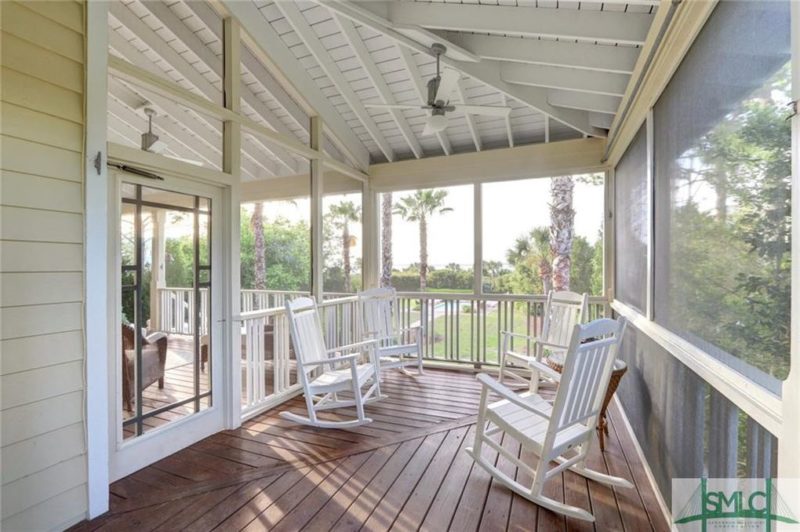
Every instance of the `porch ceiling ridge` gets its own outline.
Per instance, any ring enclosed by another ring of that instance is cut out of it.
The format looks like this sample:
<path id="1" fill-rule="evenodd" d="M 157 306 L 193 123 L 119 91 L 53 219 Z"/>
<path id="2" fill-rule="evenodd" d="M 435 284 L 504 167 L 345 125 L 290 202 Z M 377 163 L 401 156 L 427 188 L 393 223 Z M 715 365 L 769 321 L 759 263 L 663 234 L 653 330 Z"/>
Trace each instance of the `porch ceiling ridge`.
<path id="1" fill-rule="evenodd" d="M 303 470 L 323 464 L 341 460 L 354 455 L 375 451 L 382 448 L 472 425 L 477 421 L 477 415 L 471 415 L 431 426 L 397 434 L 386 438 L 380 438 L 353 446 L 320 459 L 306 461 L 300 460 L 292 461 L 280 466 L 258 467 L 231 475 L 221 475 L 222 478 L 213 479 L 192 485 L 189 489 L 181 490 L 173 486 L 168 491 L 158 487 L 148 492 L 146 496 L 137 500 L 129 500 L 118 505 L 100 518 L 90 522 L 86 521 L 72 531 L 94 530 L 121 514 L 186 498 L 272 476 L 280 475 L 293 470 Z"/>

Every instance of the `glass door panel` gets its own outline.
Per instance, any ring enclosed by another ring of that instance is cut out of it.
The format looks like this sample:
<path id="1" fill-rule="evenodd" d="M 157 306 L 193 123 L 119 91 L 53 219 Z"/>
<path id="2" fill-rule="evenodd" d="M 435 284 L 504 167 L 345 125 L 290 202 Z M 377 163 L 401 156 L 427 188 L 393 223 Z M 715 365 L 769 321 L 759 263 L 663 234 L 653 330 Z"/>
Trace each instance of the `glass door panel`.
<path id="1" fill-rule="evenodd" d="M 122 430 L 124 440 L 132 439 L 209 408 L 212 404 L 210 299 L 211 295 L 211 199 L 199 196 L 167 191 L 139 184 L 122 183 L 120 236 L 122 357 L 120 392 L 122 396 Z"/>

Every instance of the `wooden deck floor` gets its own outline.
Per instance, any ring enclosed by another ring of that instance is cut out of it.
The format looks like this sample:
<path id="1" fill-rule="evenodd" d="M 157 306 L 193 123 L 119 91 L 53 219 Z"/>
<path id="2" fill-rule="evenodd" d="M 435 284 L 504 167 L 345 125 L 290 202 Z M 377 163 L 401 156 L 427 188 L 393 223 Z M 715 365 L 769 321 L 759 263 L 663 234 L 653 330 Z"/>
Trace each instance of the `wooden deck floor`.
<path id="1" fill-rule="evenodd" d="M 567 472 L 550 483 L 548 495 L 591 510 L 598 520 L 595 524 L 565 519 L 516 495 L 495 482 L 462 451 L 471 442 L 480 389 L 471 374 L 430 370 L 422 377 L 408 377 L 396 372 L 387 373 L 383 388 L 390 398 L 367 407 L 374 423 L 349 430 L 318 430 L 289 423 L 277 415 L 283 406 L 252 419 L 236 430 L 219 433 L 111 485 L 112 510 L 103 517 L 76 525 L 76 530 L 404 530 L 457 531 L 487 530 L 546 531 L 571 530 L 668 530 L 631 440 L 618 421 L 619 412 L 611 410 L 611 434 L 604 454 L 596 450 L 591 456 L 591 466 L 634 481 L 637 489 L 612 489 Z M 287 407 L 301 413 L 304 406 L 300 398 L 292 400 Z M 513 453 L 519 453 L 519 445 L 511 440 L 501 442 Z M 500 466 L 513 476 L 515 468 L 501 458 Z"/>

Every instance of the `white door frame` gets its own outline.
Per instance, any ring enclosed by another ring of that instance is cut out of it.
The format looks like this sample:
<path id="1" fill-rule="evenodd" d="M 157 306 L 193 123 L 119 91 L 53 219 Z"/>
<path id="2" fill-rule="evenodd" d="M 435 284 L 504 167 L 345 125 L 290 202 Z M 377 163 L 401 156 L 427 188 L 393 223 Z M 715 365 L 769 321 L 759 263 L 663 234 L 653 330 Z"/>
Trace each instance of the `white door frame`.
<path id="1" fill-rule="evenodd" d="M 223 252 L 221 244 L 223 237 L 223 196 L 221 188 L 162 173 L 163 181 L 157 181 L 116 170 L 110 171 L 113 202 L 109 210 L 113 220 L 111 227 L 115 227 L 109 260 L 113 289 L 109 289 L 112 305 L 113 324 L 121 324 L 120 284 L 121 280 L 120 243 L 120 183 L 123 182 L 185 194 L 211 198 L 211 299 L 209 303 L 210 319 L 211 356 L 210 365 L 214 369 L 211 373 L 212 407 L 168 424 L 151 432 L 126 440 L 122 437 L 122 401 L 120 392 L 121 374 L 121 333 L 116 325 L 109 335 L 113 340 L 114 347 L 111 351 L 109 391 L 109 477 L 112 482 L 225 428 L 225 405 L 228 401 L 223 387 L 223 359 L 224 333 L 222 322 L 224 288 L 223 281 Z"/>

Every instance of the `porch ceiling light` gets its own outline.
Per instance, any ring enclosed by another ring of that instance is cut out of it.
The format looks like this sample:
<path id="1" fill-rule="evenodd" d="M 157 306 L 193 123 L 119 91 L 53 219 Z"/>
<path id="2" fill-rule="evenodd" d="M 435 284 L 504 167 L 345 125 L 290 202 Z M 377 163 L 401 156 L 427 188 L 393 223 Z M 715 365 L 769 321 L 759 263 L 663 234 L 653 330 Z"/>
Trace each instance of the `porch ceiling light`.
<path id="1" fill-rule="evenodd" d="M 427 122 L 427 127 L 433 132 L 440 132 L 447 128 L 448 123 L 448 119 L 443 112 L 437 113 L 435 109 L 434 112 L 428 117 Z"/>

